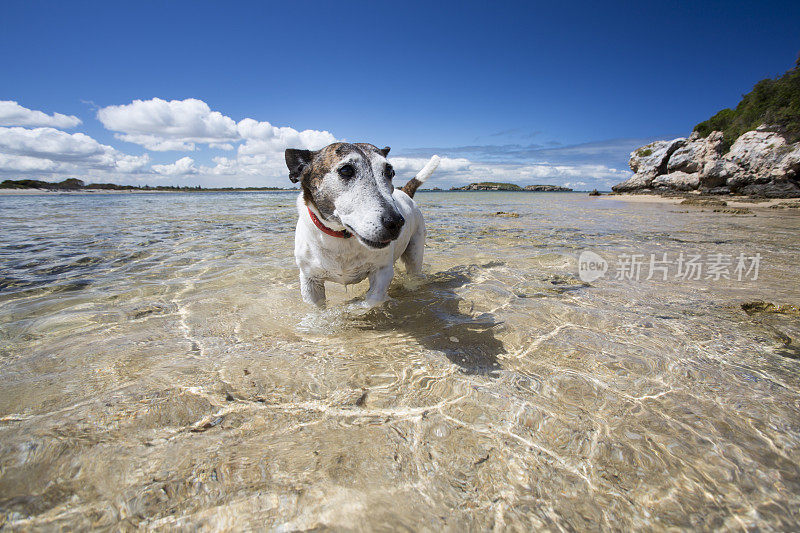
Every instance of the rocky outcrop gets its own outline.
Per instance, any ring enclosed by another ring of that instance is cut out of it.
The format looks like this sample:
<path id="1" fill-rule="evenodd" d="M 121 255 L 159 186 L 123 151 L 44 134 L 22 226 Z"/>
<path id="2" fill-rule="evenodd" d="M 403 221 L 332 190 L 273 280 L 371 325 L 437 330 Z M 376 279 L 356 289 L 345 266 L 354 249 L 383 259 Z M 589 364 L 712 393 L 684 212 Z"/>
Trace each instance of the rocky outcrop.
<path id="1" fill-rule="evenodd" d="M 449 190 L 456 191 L 525 191 L 548 192 L 572 192 L 571 188 L 553 185 L 528 185 L 523 188 L 518 185 L 510 183 L 488 182 L 479 182 L 477 183 L 472 183 L 468 185 L 460 187 L 454 187 Z"/>
<path id="2" fill-rule="evenodd" d="M 664 193 L 697 191 L 710 194 L 740 194 L 759 197 L 783 198 L 800 196 L 800 143 L 788 144 L 782 136 L 762 126 L 756 130 L 745 133 L 738 138 L 727 153 L 723 153 L 723 136 L 721 132 L 713 132 L 703 139 L 695 131 L 690 137 L 652 143 L 631 153 L 629 165 L 635 173 L 630 179 L 613 187 L 614 192 L 657 192 Z"/>
<path id="3" fill-rule="evenodd" d="M 480 182 L 476 183 L 472 183 L 468 185 L 460 187 L 453 187 L 449 190 L 456 191 L 522 191 L 523 189 L 518 185 L 510 183 L 490 182 Z"/>
<path id="4" fill-rule="evenodd" d="M 567 187 L 552 185 L 529 185 L 524 187 L 524 190 L 528 191 L 543 192 L 571 192 L 574 190 Z"/>

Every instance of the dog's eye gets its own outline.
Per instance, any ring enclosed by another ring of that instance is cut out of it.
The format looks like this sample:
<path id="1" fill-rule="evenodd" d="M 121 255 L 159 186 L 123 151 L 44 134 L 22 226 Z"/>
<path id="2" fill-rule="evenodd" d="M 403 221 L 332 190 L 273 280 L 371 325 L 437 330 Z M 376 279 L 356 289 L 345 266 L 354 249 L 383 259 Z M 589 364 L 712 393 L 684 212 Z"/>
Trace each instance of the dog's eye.
<path id="1" fill-rule="evenodd" d="M 343 177 L 344 178 L 352 178 L 355 174 L 355 170 L 353 166 L 351 165 L 343 165 L 338 171 L 339 175 Z"/>
<path id="2" fill-rule="evenodd" d="M 395 175 L 395 171 L 391 165 L 387 164 L 385 168 L 384 174 L 387 178 L 391 180 Z"/>

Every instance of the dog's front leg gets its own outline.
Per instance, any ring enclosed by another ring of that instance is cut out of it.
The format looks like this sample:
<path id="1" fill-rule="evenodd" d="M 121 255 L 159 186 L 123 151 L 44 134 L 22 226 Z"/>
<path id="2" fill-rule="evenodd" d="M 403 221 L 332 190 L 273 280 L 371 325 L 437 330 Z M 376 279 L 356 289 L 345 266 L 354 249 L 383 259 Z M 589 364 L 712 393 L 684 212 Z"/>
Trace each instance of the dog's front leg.
<path id="1" fill-rule="evenodd" d="M 312 304 L 318 307 L 324 307 L 326 298 L 325 293 L 324 281 L 320 279 L 316 279 L 308 277 L 300 271 L 300 284 L 302 299 L 307 303 Z"/>
<path id="2" fill-rule="evenodd" d="M 388 290 L 394 274 L 392 263 L 374 272 L 369 275 L 370 287 L 365 296 L 365 304 L 370 307 L 377 306 L 386 301 Z"/>

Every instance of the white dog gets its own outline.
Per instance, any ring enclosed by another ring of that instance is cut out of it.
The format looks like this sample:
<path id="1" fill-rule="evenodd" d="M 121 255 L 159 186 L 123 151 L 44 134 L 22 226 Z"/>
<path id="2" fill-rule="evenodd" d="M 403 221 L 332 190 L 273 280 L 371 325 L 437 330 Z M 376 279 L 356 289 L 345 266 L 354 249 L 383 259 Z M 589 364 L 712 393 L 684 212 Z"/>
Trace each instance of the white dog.
<path id="1" fill-rule="evenodd" d="M 394 262 L 401 258 L 408 272 L 417 275 L 421 273 L 426 232 L 422 213 L 412 198 L 417 188 L 432 174 L 439 164 L 439 156 L 434 156 L 417 175 L 401 189 L 395 189 L 392 183 L 394 170 L 386 158 L 390 148 L 381 149 L 366 143 L 334 143 L 318 151 L 287 149 L 284 154 L 292 182 L 300 182 L 302 191 L 297 200 L 299 218 L 296 229 L 295 256 L 300 272 L 301 293 L 304 301 L 320 306 L 325 304 L 325 280 L 351 285 L 369 277 L 370 285 L 364 303 L 371 307 L 384 302 L 394 273 Z"/>

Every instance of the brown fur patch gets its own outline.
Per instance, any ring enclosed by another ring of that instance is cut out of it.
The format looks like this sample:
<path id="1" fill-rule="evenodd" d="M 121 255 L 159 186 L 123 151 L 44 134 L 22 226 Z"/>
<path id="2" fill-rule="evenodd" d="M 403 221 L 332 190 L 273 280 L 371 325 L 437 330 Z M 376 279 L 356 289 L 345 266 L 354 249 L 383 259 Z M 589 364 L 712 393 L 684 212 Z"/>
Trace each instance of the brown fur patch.
<path id="1" fill-rule="evenodd" d="M 408 182 L 400 189 L 413 199 L 416 189 L 423 184 L 421 182 L 415 178 L 413 178 Z"/>

